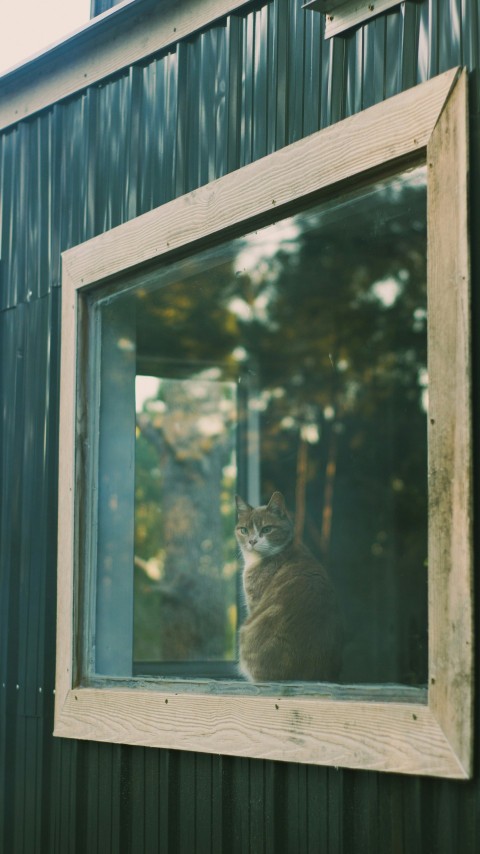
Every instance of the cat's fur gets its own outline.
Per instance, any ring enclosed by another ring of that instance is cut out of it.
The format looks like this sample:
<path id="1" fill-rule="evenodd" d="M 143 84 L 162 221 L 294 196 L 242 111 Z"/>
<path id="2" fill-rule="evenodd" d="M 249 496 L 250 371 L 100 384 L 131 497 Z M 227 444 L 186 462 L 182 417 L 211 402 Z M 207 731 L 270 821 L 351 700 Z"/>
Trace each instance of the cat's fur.
<path id="1" fill-rule="evenodd" d="M 244 676 L 253 681 L 311 680 L 316 681 L 337 681 L 340 672 L 342 652 L 342 627 L 334 590 L 327 573 L 305 546 L 294 544 L 292 522 L 286 510 L 284 499 L 280 492 L 275 492 L 267 505 L 254 508 L 237 496 L 236 501 L 238 514 L 236 537 L 244 558 L 243 580 L 248 612 L 248 617 L 240 629 L 240 669 Z"/>

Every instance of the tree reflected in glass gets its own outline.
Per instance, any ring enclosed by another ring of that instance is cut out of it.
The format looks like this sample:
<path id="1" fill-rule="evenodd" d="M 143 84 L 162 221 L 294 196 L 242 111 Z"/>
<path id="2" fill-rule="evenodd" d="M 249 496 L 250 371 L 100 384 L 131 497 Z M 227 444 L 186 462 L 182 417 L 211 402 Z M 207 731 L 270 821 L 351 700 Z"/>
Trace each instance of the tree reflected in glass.
<path id="1" fill-rule="evenodd" d="M 157 285 L 135 291 L 137 345 L 134 658 L 146 662 L 236 661 L 236 633 L 242 610 L 234 528 L 234 493 L 239 492 L 256 505 L 280 489 L 296 516 L 296 535 L 325 563 L 336 588 L 344 616 L 346 640 L 342 681 L 425 683 L 427 670 L 427 475 L 426 420 L 428 397 L 426 334 L 426 196 L 424 168 L 418 168 L 295 215 L 220 247 L 181 260 L 159 275 Z"/>

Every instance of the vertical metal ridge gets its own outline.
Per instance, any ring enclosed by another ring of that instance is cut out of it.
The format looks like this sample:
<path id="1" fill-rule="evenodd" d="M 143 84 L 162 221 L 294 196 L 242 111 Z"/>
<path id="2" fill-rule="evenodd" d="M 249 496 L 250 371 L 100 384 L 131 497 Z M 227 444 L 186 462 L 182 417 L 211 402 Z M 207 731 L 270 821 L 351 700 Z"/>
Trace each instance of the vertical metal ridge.
<path id="1" fill-rule="evenodd" d="M 301 4 L 290 3 L 289 14 L 288 43 L 288 94 L 287 109 L 288 123 L 287 142 L 290 143 L 301 138 L 303 134 L 304 112 L 303 92 L 304 74 L 305 36 L 305 22 L 306 12 L 301 8 Z"/>
<path id="2" fill-rule="evenodd" d="M 138 202 L 139 212 L 145 212 L 173 198 L 175 194 L 176 153 L 175 139 L 177 120 L 178 86 L 178 51 L 172 51 L 142 67 L 142 90 L 140 95 L 138 155 Z"/>
<path id="3" fill-rule="evenodd" d="M 2 222 L 0 259 L 1 257 L 0 280 L 3 289 L 0 295 L 0 305 L 3 310 L 16 304 L 16 277 L 13 268 L 13 248 L 15 240 L 16 218 L 15 204 L 16 192 L 14 185 L 14 175 L 16 171 L 18 129 L 14 128 L 2 136 L 2 170 L 1 174 L 2 186 Z"/>
<path id="4" fill-rule="evenodd" d="M 305 53 L 304 72 L 303 113 L 304 117 L 303 130 L 305 136 L 320 129 L 321 97 L 321 64 L 322 54 L 325 47 L 323 39 L 323 18 L 318 15 L 305 15 Z"/>
<path id="5" fill-rule="evenodd" d="M 288 72 L 289 28 L 288 0 L 279 0 L 269 6 L 268 39 L 267 45 L 268 55 L 268 92 L 269 116 L 267 127 L 267 148 L 269 154 L 286 145 L 288 136 L 288 93 L 289 89 Z"/>

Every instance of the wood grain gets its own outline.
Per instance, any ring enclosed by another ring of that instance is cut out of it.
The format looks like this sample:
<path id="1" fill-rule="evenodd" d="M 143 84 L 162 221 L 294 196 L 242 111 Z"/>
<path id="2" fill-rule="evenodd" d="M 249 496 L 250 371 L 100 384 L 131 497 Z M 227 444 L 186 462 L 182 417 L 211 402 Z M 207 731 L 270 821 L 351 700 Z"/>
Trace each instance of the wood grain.
<path id="1" fill-rule="evenodd" d="M 468 209 L 467 73 L 463 72 L 438 121 L 428 147 L 428 225 L 429 241 L 428 264 L 429 298 L 428 309 L 429 429 L 429 607 L 430 701 L 432 711 L 467 771 L 472 769 L 473 639 L 472 586 L 472 458 L 470 331 L 470 275 Z"/>
<path id="2" fill-rule="evenodd" d="M 210 696 L 136 691 L 77 689 L 70 693 L 55 725 L 55 735 L 97 740 L 280 760 L 408 773 L 463 777 L 463 770 L 453 755 L 447 740 L 428 708 L 420 705 L 387 703 L 339 702 L 319 699 Z"/>
<path id="3" fill-rule="evenodd" d="M 61 711 L 73 682 L 73 620 L 74 606 L 73 585 L 75 556 L 74 549 L 75 517 L 75 445 L 76 347 L 77 299 L 73 284 L 69 279 L 67 270 L 63 268 L 62 279 L 63 286 L 60 391 L 59 462 L 59 481 L 58 485 L 59 519 L 57 565 L 57 634 L 56 657 L 56 693 L 55 702 L 56 714 Z"/>
<path id="4" fill-rule="evenodd" d="M 321 12 L 327 15 L 325 30 L 325 39 L 330 38 L 356 26 L 396 6 L 401 6 L 401 0 L 336 0 L 312 0 L 304 4 L 305 8 Z"/>

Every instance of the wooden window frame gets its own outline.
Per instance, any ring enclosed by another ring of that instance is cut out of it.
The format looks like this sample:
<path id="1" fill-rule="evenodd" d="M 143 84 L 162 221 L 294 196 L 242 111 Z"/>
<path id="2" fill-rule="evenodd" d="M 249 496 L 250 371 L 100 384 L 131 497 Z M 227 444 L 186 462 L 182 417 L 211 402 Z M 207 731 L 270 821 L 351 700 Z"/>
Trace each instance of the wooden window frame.
<path id="1" fill-rule="evenodd" d="M 469 293 L 467 71 L 455 69 L 304 139 L 64 253 L 61 376 L 57 660 L 55 719 L 55 736 L 387 771 L 464 778 L 472 774 L 473 636 L 472 587 L 472 512 Z M 183 690 L 181 680 L 165 684 L 109 679 L 102 685 L 82 686 L 76 676 L 77 591 L 78 510 L 75 495 L 81 486 L 75 473 L 76 437 L 86 401 L 77 401 L 77 339 L 81 333 L 84 296 L 90 289 L 152 268 L 156 261 L 191 246 L 197 249 L 246 230 L 288 212 L 291 204 L 321 198 L 323 194 L 354 186 L 357 181 L 420 162 L 427 163 L 429 418 L 429 689 L 400 689 L 392 695 L 391 686 L 355 687 L 326 685 L 316 696 L 308 685 L 300 696 L 288 696 L 241 683 L 232 693 Z"/>

